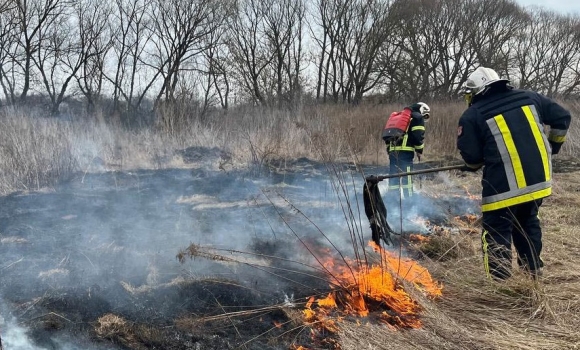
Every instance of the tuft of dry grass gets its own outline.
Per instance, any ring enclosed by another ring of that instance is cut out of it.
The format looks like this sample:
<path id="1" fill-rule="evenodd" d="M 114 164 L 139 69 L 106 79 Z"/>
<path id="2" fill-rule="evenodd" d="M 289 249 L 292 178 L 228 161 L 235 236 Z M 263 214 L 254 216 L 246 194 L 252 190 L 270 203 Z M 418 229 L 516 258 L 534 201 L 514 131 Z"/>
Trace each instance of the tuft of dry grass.
<path id="1" fill-rule="evenodd" d="M 98 318 L 94 325 L 94 330 L 98 337 L 107 339 L 123 346 L 129 349 L 141 350 L 155 348 L 162 344 L 163 338 L 161 331 L 152 327 L 146 325 L 133 323 L 115 314 L 108 313 Z"/>

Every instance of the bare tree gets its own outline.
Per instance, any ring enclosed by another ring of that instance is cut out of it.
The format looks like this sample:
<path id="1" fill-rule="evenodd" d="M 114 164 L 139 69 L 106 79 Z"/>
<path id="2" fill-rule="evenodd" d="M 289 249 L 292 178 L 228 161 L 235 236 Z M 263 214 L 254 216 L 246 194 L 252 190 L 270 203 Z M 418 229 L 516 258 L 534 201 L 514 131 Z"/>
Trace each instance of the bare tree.
<path id="1" fill-rule="evenodd" d="M 465 7 L 465 16 L 470 19 L 471 25 L 465 27 L 470 33 L 470 47 L 476 52 L 478 64 L 494 68 L 503 75 L 507 74 L 511 63 L 510 60 L 511 51 L 510 40 L 514 35 L 518 31 L 525 26 L 527 16 L 523 9 L 512 0 L 479 0 L 471 3 L 470 6 Z"/>
<path id="2" fill-rule="evenodd" d="M 427 40 L 432 41 L 435 49 L 434 56 L 430 61 L 435 67 L 432 73 L 432 90 L 430 95 L 435 98 L 440 97 L 456 96 L 461 88 L 460 82 L 466 81 L 469 67 L 473 66 L 477 56 L 476 52 L 470 45 L 470 31 L 465 29 L 471 25 L 471 20 L 463 16 L 464 8 L 470 6 L 469 2 L 461 0 L 431 0 L 430 5 L 423 10 L 428 14 L 426 28 Z"/>
<path id="3" fill-rule="evenodd" d="M 253 102 L 257 104 L 264 104 L 268 103 L 268 95 L 271 95 L 271 77 L 267 73 L 271 63 L 275 58 L 270 52 L 265 38 L 264 27 L 264 16 L 266 4 L 259 0 L 241 0 L 237 5 L 236 12 L 236 16 L 230 24 L 227 42 L 230 55 L 229 62 L 232 67 L 234 76 L 242 92 Z"/>
<path id="4" fill-rule="evenodd" d="M 23 54 L 23 58 L 24 62 L 18 64 L 21 66 L 23 83 L 20 99 L 25 100 L 30 89 L 30 84 L 33 72 L 32 71 L 33 56 L 39 54 L 42 43 L 47 41 L 47 33 L 56 34 L 49 29 L 55 22 L 59 20 L 70 1 L 62 0 L 14 0 L 14 7 L 12 14 L 15 18 L 18 24 L 19 34 L 21 40 L 19 41 Z M 58 40 L 56 37 L 50 39 Z"/>
<path id="5" fill-rule="evenodd" d="M 69 83 L 80 66 L 79 47 L 79 43 L 76 39 L 77 34 L 75 28 L 70 23 L 68 16 L 63 7 L 61 12 L 55 14 L 55 18 L 46 26 L 41 28 L 37 33 L 37 40 L 38 46 L 31 58 L 34 65 L 37 69 L 40 80 L 51 101 L 51 114 L 57 114 L 59 106 L 63 99 Z M 70 69 L 65 71 L 63 63 L 68 65 Z"/>
<path id="6" fill-rule="evenodd" d="M 542 88 L 548 96 L 563 95 L 568 95 L 578 87 L 580 82 L 577 69 L 580 63 L 580 19 L 577 17 L 556 15 L 549 32 L 551 45 L 548 54 L 545 58 L 546 69 L 543 70 L 542 79 Z"/>
<path id="7" fill-rule="evenodd" d="M 227 48 L 224 42 L 224 38 L 226 27 L 224 26 L 211 33 L 205 39 L 214 44 L 209 45 L 207 50 L 203 53 L 204 65 L 206 68 L 200 73 L 203 75 L 204 81 L 202 85 L 203 95 L 202 109 L 201 116 L 205 116 L 206 112 L 210 106 L 214 104 L 214 100 L 219 100 L 219 104 L 223 109 L 227 109 L 229 104 L 229 97 L 230 89 L 229 74 L 226 62 L 224 58 L 227 53 Z"/>
<path id="8" fill-rule="evenodd" d="M 339 43 L 348 72 L 350 84 L 354 90 L 351 102 L 359 103 L 362 99 L 364 93 L 374 88 L 383 78 L 388 68 L 376 65 L 377 55 L 389 40 L 392 34 L 393 23 L 390 19 L 390 5 L 388 1 L 374 0 L 363 0 L 354 2 L 354 7 L 343 16 L 344 35 Z"/>
<path id="9" fill-rule="evenodd" d="M 78 21 L 80 44 L 81 65 L 76 78 L 78 87 L 87 100 L 87 108 L 89 112 L 94 111 L 95 106 L 100 98 L 104 82 L 105 65 L 106 55 L 113 43 L 111 34 L 109 30 L 109 22 L 113 8 L 108 4 L 98 0 L 82 0 L 75 7 L 75 16 Z"/>
<path id="10" fill-rule="evenodd" d="M 516 82 L 520 87 L 537 90 L 549 95 L 569 95 L 580 85 L 577 68 L 580 63 L 580 46 L 579 37 L 580 21 L 579 17 L 565 16 L 540 8 L 534 8 L 529 11 L 529 17 L 524 28 L 513 39 L 510 45 L 514 48 L 513 59 L 514 63 L 512 72 Z"/>
<path id="11" fill-rule="evenodd" d="M 11 104 L 15 102 L 15 81 L 14 77 L 9 77 L 9 73 L 14 73 L 14 62 L 9 59 L 15 55 L 11 52 L 17 47 L 15 34 L 17 26 L 12 16 L 8 12 L 13 9 L 14 5 L 12 0 L 1 0 L 0 3 L 0 85 L 6 98 Z"/>
<path id="12" fill-rule="evenodd" d="M 273 55 L 274 59 L 272 63 L 275 76 L 276 96 L 280 106 L 286 103 L 292 106 L 300 92 L 301 85 L 300 85 L 302 65 L 304 57 L 302 38 L 303 34 L 303 26 L 305 14 L 305 6 L 303 0 L 277 0 L 271 2 L 265 10 L 264 16 L 265 24 L 264 32 Z"/>
<path id="13" fill-rule="evenodd" d="M 8 103 L 14 105 L 17 101 L 17 95 L 18 83 L 22 80 L 21 75 L 22 71 L 19 63 L 23 61 L 23 56 L 21 48 L 19 44 L 20 34 L 19 26 L 14 16 L 14 13 L 8 10 L 0 13 L 0 85 Z"/>
<path id="14" fill-rule="evenodd" d="M 211 83 L 215 92 L 219 98 L 220 104 L 223 109 L 228 109 L 231 89 L 230 76 L 230 72 L 227 66 L 227 60 L 224 58 L 227 57 L 227 48 L 223 45 L 217 45 L 210 48 L 207 52 L 208 72 Z M 208 86 L 208 91 L 210 90 Z"/>
<path id="15" fill-rule="evenodd" d="M 116 112 L 122 110 L 131 114 L 139 109 L 145 97 L 155 82 L 160 73 L 158 69 L 153 71 L 147 69 L 145 49 L 151 43 L 152 33 L 150 27 L 148 14 L 150 10 L 152 0 L 115 0 L 113 15 L 110 22 L 110 30 L 113 38 L 112 51 L 114 68 L 112 73 L 105 73 L 104 78 L 112 84 L 113 108 Z M 122 100 L 125 107 L 120 106 Z"/>
<path id="16" fill-rule="evenodd" d="M 157 106 L 163 97 L 170 101 L 175 97 L 175 89 L 180 78 L 180 71 L 196 69 L 196 58 L 214 44 L 205 40 L 211 33 L 215 32 L 220 25 L 224 17 L 224 4 L 210 0 L 155 0 L 151 15 L 153 20 L 151 24 L 155 37 L 153 41 L 154 48 L 151 53 L 154 60 L 154 68 L 160 70 L 163 82 L 155 100 Z"/>
<path id="17" fill-rule="evenodd" d="M 342 0 L 319 0 L 316 7 L 315 20 L 314 24 L 319 25 L 321 33 L 317 35 L 318 30 L 311 25 L 311 29 L 320 49 L 318 64 L 317 98 L 322 97 L 323 102 L 326 102 L 329 96 L 335 103 L 339 101 L 341 94 L 345 99 L 348 94 L 348 86 L 345 63 L 342 59 L 345 45 L 341 45 L 342 39 L 344 35 L 345 28 L 343 27 L 344 17 L 348 15 L 352 7 L 348 1 Z"/>

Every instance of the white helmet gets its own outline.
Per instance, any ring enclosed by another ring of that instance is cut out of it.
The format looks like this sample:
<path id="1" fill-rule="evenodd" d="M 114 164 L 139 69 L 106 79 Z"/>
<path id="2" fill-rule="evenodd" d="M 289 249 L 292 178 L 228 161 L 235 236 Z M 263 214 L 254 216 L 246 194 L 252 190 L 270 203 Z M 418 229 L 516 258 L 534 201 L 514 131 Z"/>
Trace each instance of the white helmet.
<path id="1" fill-rule="evenodd" d="M 425 120 L 429 119 L 431 110 L 430 109 L 430 108 L 426 103 L 422 102 L 417 102 L 418 108 L 419 113 L 423 116 L 424 120 Z"/>
<path id="2" fill-rule="evenodd" d="M 475 96 L 485 90 L 486 87 L 494 83 L 502 81 L 508 82 L 509 80 L 505 79 L 501 79 L 496 71 L 490 68 L 483 67 L 479 67 L 473 72 L 469 75 L 467 80 L 465 83 L 465 88 L 470 90 Z"/>
<path id="3" fill-rule="evenodd" d="M 490 68 L 483 67 L 479 67 L 469 75 L 464 85 L 463 94 L 464 92 L 464 97 L 468 105 L 471 105 L 472 100 L 474 96 L 484 92 L 488 86 L 494 83 L 499 82 L 509 82 L 509 79 L 501 79 L 496 71 Z"/>

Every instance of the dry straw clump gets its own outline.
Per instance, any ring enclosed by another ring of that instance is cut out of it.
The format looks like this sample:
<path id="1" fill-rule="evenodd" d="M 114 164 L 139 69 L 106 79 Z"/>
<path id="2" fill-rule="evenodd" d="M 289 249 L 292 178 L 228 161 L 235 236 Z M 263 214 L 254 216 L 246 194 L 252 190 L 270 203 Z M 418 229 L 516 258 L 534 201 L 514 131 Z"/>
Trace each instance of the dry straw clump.
<path id="1" fill-rule="evenodd" d="M 98 318 L 94 325 L 94 330 L 97 336 L 110 340 L 120 345 L 129 349 L 142 350 L 154 348 L 158 348 L 164 341 L 164 336 L 161 331 L 149 326 L 140 324 L 136 324 L 114 314 L 108 313 Z"/>

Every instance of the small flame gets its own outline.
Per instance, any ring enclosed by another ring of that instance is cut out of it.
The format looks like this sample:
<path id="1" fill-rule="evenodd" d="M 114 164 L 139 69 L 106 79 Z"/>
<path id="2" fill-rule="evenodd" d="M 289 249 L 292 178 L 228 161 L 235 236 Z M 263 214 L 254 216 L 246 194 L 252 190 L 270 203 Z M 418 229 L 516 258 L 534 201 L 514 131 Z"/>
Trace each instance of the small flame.
<path id="1" fill-rule="evenodd" d="M 309 350 L 309 349 L 303 346 L 299 346 L 295 344 L 293 344 L 290 348 L 290 350 Z"/>
<path id="2" fill-rule="evenodd" d="M 424 235 L 420 234 L 410 234 L 409 236 L 409 240 L 414 243 L 419 243 L 426 242 L 430 240 L 429 236 Z"/>
<path id="3" fill-rule="evenodd" d="M 468 198 L 472 200 L 481 200 L 481 196 L 470 193 L 469 189 L 464 185 L 463 187 L 465 191 Z"/>

